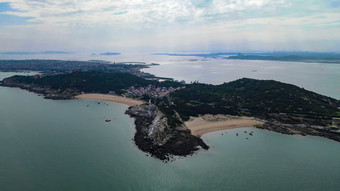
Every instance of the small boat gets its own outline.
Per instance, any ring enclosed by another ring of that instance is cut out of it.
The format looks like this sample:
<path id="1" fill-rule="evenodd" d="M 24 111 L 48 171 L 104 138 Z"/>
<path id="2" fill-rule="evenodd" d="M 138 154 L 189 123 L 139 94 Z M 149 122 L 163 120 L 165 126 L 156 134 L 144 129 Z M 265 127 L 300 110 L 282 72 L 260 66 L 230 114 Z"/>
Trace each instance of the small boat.
<path id="1" fill-rule="evenodd" d="M 110 122 L 112 120 L 107 120 L 109 119 L 105 120 L 105 122 Z"/>

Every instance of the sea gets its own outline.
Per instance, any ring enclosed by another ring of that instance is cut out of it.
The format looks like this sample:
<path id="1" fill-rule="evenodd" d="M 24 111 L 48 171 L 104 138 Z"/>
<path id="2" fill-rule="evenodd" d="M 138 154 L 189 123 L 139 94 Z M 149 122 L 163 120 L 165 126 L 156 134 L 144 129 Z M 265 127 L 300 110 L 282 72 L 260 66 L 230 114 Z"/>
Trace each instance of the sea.
<path id="1" fill-rule="evenodd" d="M 36 94 L 17 88 L 0 87 L 0 191 L 46 191 L 141 190 L 169 191 L 176 190 L 243 190 L 257 191 L 270 190 L 280 191 L 293 190 L 337 191 L 340 187 L 340 143 L 325 138 L 299 135 L 285 135 L 265 130 L 246 128 L 215 132 L 204 135 L 202 139 L 212 148 L 207 151 L 201 151 L 189 157 L 178 157 L 172 162 L 166 163 L 151 157 L 137 149 L 132 139 L 135 132 L 134 120 L 124 113 L 128 106 L 122 104 L 99 101 L 79 100 L 47 100 Z M 2 55 L 0 59 L 53 59 L 76 60 L 108 60 L 116 62 L 138 61 L 161 64 L 142 70 L 159 76 L 171 77 L 176 80 L 197 81 L 214 84 L 219 84 L 245 77 L 260 79 L 272 79 L 291 84 L 340 100 L 340 65 L 333 64 L 267 61 L 249 61 L 229 60 L 222 58 L 186 57 L 147 54 L 137 55 L 103 56 L 89 54 L 83 55 L 26 55 L 7 58 Z M 15 75 L 33 75 L 25 73 L 0 73 L 0 79 Z M 253 137 L 245 132 L 253 131 Z"/>

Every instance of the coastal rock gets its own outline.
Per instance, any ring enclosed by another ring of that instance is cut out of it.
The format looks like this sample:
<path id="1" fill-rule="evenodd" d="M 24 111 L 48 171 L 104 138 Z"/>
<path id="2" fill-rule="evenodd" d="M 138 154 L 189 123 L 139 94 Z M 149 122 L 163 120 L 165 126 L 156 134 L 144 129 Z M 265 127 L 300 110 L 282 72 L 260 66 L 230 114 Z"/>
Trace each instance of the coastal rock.
<path id="1" fill-rule="evenodd" d="M 144 105 L 134 106 L 130 107 L 126 112 L 126 113 L 135 118 L 136 129 L 136 133 L 134 137 L 134 140 L 138 148 L 143 151 L 149 153 L 153 156 L 162 160 L 168 160 L 172 156 L 185 156 L 190 155 L 201 148 L 205 149 L 209 148 L 200 138 L 192 135 L 190 131 L 186 128 L 184 124 L 174 127 L 168 124 L 168 119 L 155 105 L 149 104 L 142 104 Z"/>
<path id="2" fill-rule="evenodd" d="M 325 137 L 331 139 L 335 141 L 340 142 L 340 127 L 338 124 L 334 125 L 335 124 L 326 126 L 328 125 L 321 126 L 311 125 L 307 123 L 293 123 L 287 124 L 289 123 L 283 123 L 276 120 L 267 120 L 263 125 L 259 126 L 257 126 L 257 128 L 270 130 L 270 131 L 274 131 L 279 133 L 291 135 L 295 134 L 299 134 L 305 136 L 305 135 L 318 136 Z"/>
<path id="3" fill-rule="evenodd" d="M 175 132 L 171 129 L 167 123 L 167 119 L 163 113 L 159 111 L 155 105 L 147 104 L 142 105 L 130 107 L 126 112 L 128 114 L 134 117 L 140 117 L 144 118 L 144 125 L 142 129 L 141 129 L 146 136 L 151 139 L 154 145 L 158 145 L 160 146 L 164 144 L 173 136 Z"/>

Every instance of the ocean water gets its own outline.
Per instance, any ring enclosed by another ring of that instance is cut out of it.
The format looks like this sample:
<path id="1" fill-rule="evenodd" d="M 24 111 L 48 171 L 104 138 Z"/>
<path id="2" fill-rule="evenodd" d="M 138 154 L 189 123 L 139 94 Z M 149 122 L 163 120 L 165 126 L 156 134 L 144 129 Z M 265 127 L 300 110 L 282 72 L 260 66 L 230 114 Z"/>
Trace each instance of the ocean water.
<path id="1" fill-rule="evenodd" d="M 220 84 L 246 77 L 249 78 L 281 81 L 281 82 L 293 84 L 306 89 L 312 91 L 338 99 L 340 99 L 340 64 L 311 63 L 297 62 L 268 61 L 252 60 L 232 60 L 220 58 L 210 58 L 188 57 L 168 56 L 164 56 L 162 61 L 157 62 L 161 65 L 145 69 L 143 71 L 164 77 L 171 77 L 178 80 L 184 80 L 188 83 L 195 81 L 212 84 Z"/>
<path id="2" fill-rule="evenodd" d="M 184 158 L 177 158 L 174 162 L 164 163 L 148 156 L 137 149 L 132 140 L 135 130 L 133 120 L 128 115 L 124 114 L 127 106 L 121 104 L 83 100 L 70 100 L 66 101 L 46 100 L 35 94 L 16 88 L 0 87 L 0 191 L 27 191 L 64 190 L 212 190 L 340 190 L 340 143 L 335 142 L 324 138 L 298 135 L 290 136 L 264 130 L 247 128 L 211 133 L 203 136 L 203 140 L 212 148 L 208 151 L 202 151 L 192 156 Z M 0 79 L 15 74 L 13 73 L 0 73 Z M 253 131 L 255 136 L 250 136 L 243 131 Z M 338 84 L 332 83 L 331 88 L 337 88 Z M 107 124 L 106 119 L 113 120 Z M 165 61 L 160 67 L 166 66 Z"/>
<path id="3" fill-rule="evenodd" d="M 184 80 L 189 83 L 189 82 L 198 80 L 200 82 L 214 84 L 219 84 L 239 79 L 245 77 L 257 79 L 276 80 L 286 83 L 293 84 L 306 89 L 312 91 L 338 99 L 340 99 L 340 64 L 312 63 L 294 62 L 247 60 L 232 60 L 220 58 L 210 58 L 187 56 L 173 56 L 145 54 L 134 54 L 124 53 L 120 55 L 106 56 L 88 53 L 76 53 L 72 54 L 52 54 L 12 55 L 0 54 L 0 59 L 51 59 L 74 60 L 105 60 L 115 62 L 135 62 L 156 63 L 161 65 L 142 70 L 160 76 L 173 78 L 177 80 Z"/>

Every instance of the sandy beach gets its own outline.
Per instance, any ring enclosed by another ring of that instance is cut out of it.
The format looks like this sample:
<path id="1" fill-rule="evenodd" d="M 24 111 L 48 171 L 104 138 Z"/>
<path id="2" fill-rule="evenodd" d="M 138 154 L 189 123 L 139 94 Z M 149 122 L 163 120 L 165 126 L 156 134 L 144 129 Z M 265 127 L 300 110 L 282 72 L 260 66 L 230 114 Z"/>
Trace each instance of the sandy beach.
<path id="1" fill-rule="evenodd" d="M 192 134 L 197 136 L 201 136 L 208 133 L 217 131 L 231 129 L 248 127 L 252 127 L 255 125 L 260 125 L 263 123 L 253 118 L 247 117 L 226 116 L 220 115 L 215 116 L 211 115 L 205 115 L 205 116 L 193 118 L 185 123 L 186 126 L 191 130 Z"/>
<path id="2" fill-rule="evenodd" d="M 114 102 L 124 104 L 130 106 L 138 105 L 143 104 L 143 102 L 139 100 L 135 100 L 133 99 L 120 96 L 111 95 L 107 94 L 82 94 L 75 97 L 77 99 L 95 100 L 105 101 Z"/>

